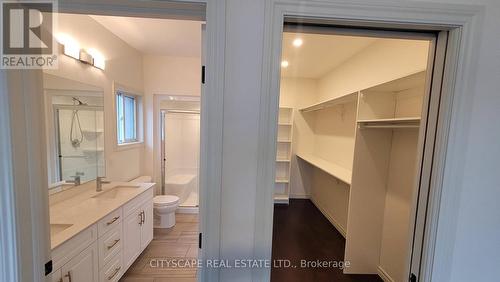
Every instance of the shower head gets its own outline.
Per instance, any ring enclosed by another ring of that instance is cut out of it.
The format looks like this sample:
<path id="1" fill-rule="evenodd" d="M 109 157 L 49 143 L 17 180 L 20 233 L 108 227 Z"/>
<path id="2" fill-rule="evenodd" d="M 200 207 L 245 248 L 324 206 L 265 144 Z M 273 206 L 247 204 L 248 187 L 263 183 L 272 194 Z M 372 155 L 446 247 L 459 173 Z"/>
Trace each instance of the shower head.
<path id="1" fill-rule="evenodd" d="M 87 105 L 87 103 L 84 103 L 79 99 L 75 97 L 72 97 L 72 100 L 78 104 L 76 105 Z"/>

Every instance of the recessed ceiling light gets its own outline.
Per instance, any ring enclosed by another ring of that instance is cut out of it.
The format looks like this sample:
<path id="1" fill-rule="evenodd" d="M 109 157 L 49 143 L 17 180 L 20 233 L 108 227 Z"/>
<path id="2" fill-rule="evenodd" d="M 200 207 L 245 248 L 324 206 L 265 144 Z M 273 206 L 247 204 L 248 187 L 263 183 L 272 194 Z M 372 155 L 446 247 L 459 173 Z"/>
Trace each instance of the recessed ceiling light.
<path id="1" fill-rule="evenodd" d="M 285 68 L 289 66 L 289 62 L 285 60 L 284 59 L 281 63 L 281 67 Z"/>
<path id="2" fill-rule="evenodd" d="M 303 44 L 303 40 L 300 38 L 296 38 L 296 40 L 295 38 L 292 44 L 294 45 L 292 46 L 299 47 Z"/>

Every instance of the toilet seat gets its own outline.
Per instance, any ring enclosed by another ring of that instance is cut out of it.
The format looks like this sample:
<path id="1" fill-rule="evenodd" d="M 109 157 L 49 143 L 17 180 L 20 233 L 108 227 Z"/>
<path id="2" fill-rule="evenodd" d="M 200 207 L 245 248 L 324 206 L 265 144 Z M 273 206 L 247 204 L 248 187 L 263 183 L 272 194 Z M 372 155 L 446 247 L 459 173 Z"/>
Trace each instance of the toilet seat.
<path id="1" fill-rule="evenodd" d="M 153 199 L 153 203 L 155 207 L 173 206 L 177 205 L 179 201 L 179 197 L 172 195 L 158 195 L 160 196 L 155 196 Z"/>

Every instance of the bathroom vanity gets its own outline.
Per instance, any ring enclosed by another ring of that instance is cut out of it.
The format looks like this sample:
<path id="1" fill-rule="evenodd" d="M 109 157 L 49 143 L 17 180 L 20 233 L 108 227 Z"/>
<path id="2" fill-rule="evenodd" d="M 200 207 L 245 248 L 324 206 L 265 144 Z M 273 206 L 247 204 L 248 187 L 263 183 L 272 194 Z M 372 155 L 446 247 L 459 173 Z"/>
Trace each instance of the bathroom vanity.
<path id="1" fill-rule="evenodd" d="M 67 281 L 76 282 L 118 281 L 135 260 L 153 239 L 153 205 L 154 183 L 129 183 L 113 182 L 109 184 L 103 185 L 103 191 L 97 193 L 95 180 L 50 196 L 50 224 L 52 259 L 53 264 L 52 281 L 57 282 Z"/>

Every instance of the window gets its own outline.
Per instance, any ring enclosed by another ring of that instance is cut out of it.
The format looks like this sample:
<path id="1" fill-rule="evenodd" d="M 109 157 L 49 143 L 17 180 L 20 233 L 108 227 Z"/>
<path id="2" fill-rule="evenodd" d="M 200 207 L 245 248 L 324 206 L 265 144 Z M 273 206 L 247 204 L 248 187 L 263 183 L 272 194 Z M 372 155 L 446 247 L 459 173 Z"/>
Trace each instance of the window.
<path id="1" fill-rule="evenodd" d="M 117 140 L 118 144 L 124 144 L 138 142 L 138 124 L 137 120 L 138 106 L 138 100 L 137 96 L 136 96 L 121 92 L 118 92 L 116 96 L 116 102 L 117 124 Z"/>

